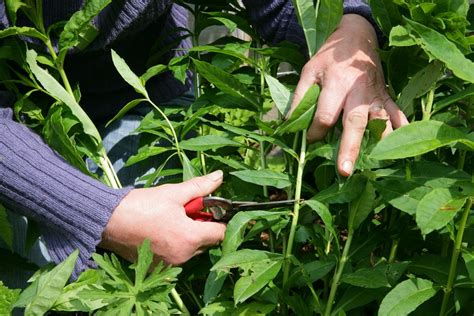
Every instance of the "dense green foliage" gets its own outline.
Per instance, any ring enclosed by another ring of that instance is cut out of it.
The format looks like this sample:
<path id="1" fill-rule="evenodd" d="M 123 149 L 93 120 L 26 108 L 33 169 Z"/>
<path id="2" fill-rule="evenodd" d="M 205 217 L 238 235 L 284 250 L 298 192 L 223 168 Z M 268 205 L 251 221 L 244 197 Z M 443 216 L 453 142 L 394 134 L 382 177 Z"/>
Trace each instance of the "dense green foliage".
<path id="1" fill-rule="evenodd" d="M 446 315 L 474 313 L 474 215 L 471 210 L 474 193 L 474 84 L 473 44 L 474 11 L 468 0 L 371 0 L 375 19 L 388 40 L 380 50 L 390 93 L 413 123 L 380 140 L 386 122 L 378 119 L 370 122 L 354 174 L 346 179 L 337 175 L 335 162 L 340 131 L 337 127 L 322 143 L 306 144 L 306 131 L 312 120 L 319 91 L 318 86 L 310 89 L 295 112 L 286 119 L 295 86 L 306 55 L 312 56 L 340 21 L 342 2 L 301 0 L 294 1 L 308 44 L 307 54 L 290 42 L 267 47 L 247 21 L 244 9 L 235 1 L 180 1 L 195 18 L 194 28 L 185 34 L 192 37 L 194 46 L 187 56 L 176 58 L 167 65 L 154 65 L 144 74 L 135 74 L 121 57 L 112 51 L 113 61 L 121 76 L 141 95 L 141 99 L 126 104 L 115 120 L 141 102 L 149 102 L 154 110 L 144 117 L 137 131 L 146 137 L 140 149 L 126 164 L 131 165 L 158 155 L 178 156 L 183 169 L 164 170 L 165 162 L 154 173 L 142 176 L 148 187 L 164 175 L 182 175 L 183 180 L 221 168 L 226 172 L 225 183 L 216 194 L 238 200 L 301 199 L 293 208 L 239 213 L 229 222 L 225 239 L 221 246 L 193 259 L 180 269 L 160 266 L 147 276 L 152 257 L 146 242 L 140 250 L 138 262 L 129 269 L 113 255 L 93 256 L 101 269 L 87 271 L 75 282 L 64 287 L 71 272 L 75 254 L 58 266 L 45 268 L 33 276 L 31 286 L 19 294 L 0 285 L 1 311 L 11 309 L 13 302 L 34 314 L 41 314 L 50 309 L 64 311 L 95 311 L 99 314 L 131 314 L 187 312 L 208 315 L 254 315 L 258 314 L 333 315 Z M 44 139 L 70 162 L 85 172 L 84 157 L 92 158 L 104 170 L 102 180 L 113 187 L 119 186 L 95 126 L 80 107 L 80 88 L 69 82 L 63 68 L 67 47 L 87 47 L 95 33 L 89 22 L 109 2 L 93 0 L 67 23 L 60 35 L 60 54 L 52 49 L 50 35 L 61 29 L 45 30 L 41 18 L 41 1 L 7 1 L 11 20 L 20 11 L 33 21 L 34 28 L 11 28 L 0 32 L 0 37 L 7 37 L 0 49 L 0 74 L 5 86 L 17 94 L 16 117 L 43 135 Z M 189 108 L 161 107 L 150 100 L 145 85 L 148 79 L 169 69 L 181 81 L 189 68 L 195 70 L 195 101 Z M 213 43 L 201 45 L 200 34 L 211 25 L 224 25 L 230 34 Z M 16 38 L 17 34 L 37 38 L 49 48 L 49 53 L 37 52 Z M 0 208 L 0 236 L 11 245 L 11 231 Z M 250 35 L 248 42 L 230 35 L 238 28 Z M 289 63 L 296 72 L 278 73 L 281 63 Z M 155 146 L 162 139 L 167 139 L 168 147 Z M 181 299 L 171 284 L 174 279 Z"/>

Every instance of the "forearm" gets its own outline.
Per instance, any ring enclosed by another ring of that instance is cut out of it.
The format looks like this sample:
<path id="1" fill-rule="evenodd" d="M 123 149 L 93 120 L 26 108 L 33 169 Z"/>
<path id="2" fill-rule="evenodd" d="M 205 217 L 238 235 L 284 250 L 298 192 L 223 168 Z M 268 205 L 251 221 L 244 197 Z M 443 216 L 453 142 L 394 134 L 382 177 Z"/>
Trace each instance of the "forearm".
<path id="1" fill-rule="evenodd" d="M 67 255 L 76 248 L 82 250 L 77 268 L 80 270 L 87 266 L 90 255 L 100 241 L 102 233 L 113 211 L 130 189 L 116 190 L 110 188 L 82 173 L 68 164 L 57 154 L 46 145 L 39 137 L 24 126 L 14 122 L 11 118 L 12 110 L 0 108 L 0 201 L 12 211 L 26 216 L 38 222 L 41 227 L 52 258 L 57 262 L 64 260 Z"/>
<path id="2" fill-rule="evenodd" d="M 302 28 L 298 23 L 294 8 L 291 0 L 243 0 L 247 10 L 250 19 L 257 30 L 265 40 L 273 44 L 285 41 L 289 41 L 297 44 L 301 46 L 305 46 L 304 34 Z M 349 14 L 351 13 L 360 15 L 368 19 L 375 28 L 376 26 L 371 16 L 370 6 L 361 0 L 344 0 L 344 13 Z"/>

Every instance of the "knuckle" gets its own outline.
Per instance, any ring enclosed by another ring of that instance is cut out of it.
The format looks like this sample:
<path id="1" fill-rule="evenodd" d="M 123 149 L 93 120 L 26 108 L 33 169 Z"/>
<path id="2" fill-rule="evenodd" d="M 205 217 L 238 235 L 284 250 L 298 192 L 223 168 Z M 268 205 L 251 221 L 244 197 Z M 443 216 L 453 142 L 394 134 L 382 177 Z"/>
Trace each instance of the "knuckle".
<path id="1" fill-rule="evenodd" d="M 361 131 L 365 130 L 368 120 L 368 116 L 360 112 L 352 112 L 348 114 L 347 119 L 345 123 L 345 126 L 356 130 L 357 131 Z"/>
<path id="2" fill-rule="evenodd" d="M 332 127 L 335 123 L 334 117 L 331 113 L 327 112 L 323 112 L 319 113 L 316 113 L 316 115 L 315 120 L 318 125 L 324 128 L 328 128 Z"/>

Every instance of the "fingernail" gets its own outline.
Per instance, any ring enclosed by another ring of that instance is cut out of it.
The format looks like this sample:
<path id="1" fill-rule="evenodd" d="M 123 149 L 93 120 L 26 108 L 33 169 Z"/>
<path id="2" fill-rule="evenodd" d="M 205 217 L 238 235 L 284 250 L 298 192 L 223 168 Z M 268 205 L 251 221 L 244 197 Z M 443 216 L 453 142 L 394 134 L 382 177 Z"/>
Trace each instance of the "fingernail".
<path id="1" fill-rule="evenodd" d="M 208 175 L 208 176 L 211 180 L 216 182 L 217 181 L 221 180 L 221 179 L 223 176 L 223 172 L 222 170 L 219 170 L 215 171 Z"/>
<path id="2" fill-rule="evenodd" d="M 345 161 L 342 166 L 343 171 L 344 171 L 348 174 L 350 175 L 352 173 L 353 169 L 353 165 L 351 161 Z"/>

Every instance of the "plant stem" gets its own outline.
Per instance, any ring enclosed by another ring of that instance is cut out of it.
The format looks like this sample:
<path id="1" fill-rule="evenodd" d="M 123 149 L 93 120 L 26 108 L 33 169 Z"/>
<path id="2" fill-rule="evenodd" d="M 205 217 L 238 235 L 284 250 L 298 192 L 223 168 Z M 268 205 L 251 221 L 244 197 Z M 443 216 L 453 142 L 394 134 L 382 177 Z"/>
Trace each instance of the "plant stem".
<path id="1" fill-rule="evenodd" d="M 349 258 L 349 251 L 352 241 L 354 232 L 352 228 L 349 229 L 347 240 L 344 247 L 342 256 L 332 281 L 330 292 L 325 311 L 324 316 L 330 316 L 332 309 L 335 297 L 344 268 Z"/>
<path id="2" fill-rule="evenodd" d="M 447 285 L 445 289 L 444 295 L 440 312 L 440 316 L 448 315 L 446 314 L 450 297 L 452 291 L 455 278 L 457 270 L 458 259 L 461 252 L 462 244 L 464 233 L 469 216 L 472 205 L 472 198 L 468 198 L 467 202 L 464 209 L 459 227 L 456 238 L 452 254 L 450 267 Z"/>
<path id="3" fill-rule="evenodd" d="M 184 315 L 191 315 L 189 311 L 182 300 L 175 288 L 173 288 L 170 293 L 172 297 L 176 304 L 183 314 Z"/>
<path id="4" fill-rule="evenodd" d="M 423 115 L 422 120 L 425 121 L 430 120 L 431 118 L 433 105 L 435 90 L 434 88 L 432 89 L 431 89 L 424 100 L 422 98 L 422 109 Z"/>
<path id="5" fill-rule="evenodd" d="M 58 60 L 58 56 L 55 51 L 50 39 L 48 37 L 48 41 L 45 43 L 51 56 L 53 59 L 57 70 L 60 75 L 62 81 L 67 92 L 74 97 L 74 94 L 68 79 L 64 70 L 63 63 Z"/>
<path id="6" fill-rule="evenodd" d="M 400 240 L 398 238 L 393 240 L 391 249 L 389 257 L 388 263 L 393 263 L 395 261 L 398 248 Z"/>
<path id="7" fill-rule="evenodd" d="M 295 193 L 295 201 L 293 213 L 293 217 L 289 234 L 287 246 L 284 257 L 285 259 L 284 263 L 283 286 L 284 289 L 289 277 L 290 265 L 288 261 L 289 258 L 292 254 L 292 250 L 297 226 L 299 217 L 300 202 L 301 196 L 303 177 L 303 173 L 305 165 L 306 152 L 306 148 L 307 140 L 306 142 L 307 133 L 305 129 L 302 133 L 302 141 L 297 175 Z"/>

